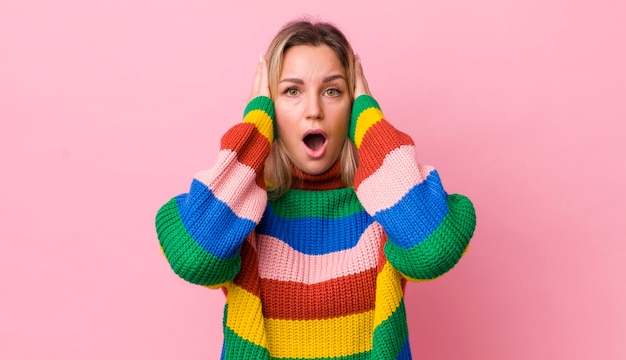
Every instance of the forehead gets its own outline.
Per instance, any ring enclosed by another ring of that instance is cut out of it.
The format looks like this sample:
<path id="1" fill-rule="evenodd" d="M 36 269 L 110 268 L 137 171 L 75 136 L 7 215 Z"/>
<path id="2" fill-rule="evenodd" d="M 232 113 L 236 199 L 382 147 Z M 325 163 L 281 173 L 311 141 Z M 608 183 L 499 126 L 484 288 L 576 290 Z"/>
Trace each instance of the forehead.
<path id="1" fill-rule="evenodd" d="M 324 76 L 339 74 L 345 75 L 345 69 L 336 54 L 329 46 L 325 45 L 314 46 L 308 45 L 298 45 L 288 49 L 283 56 L 283 60 L 280 78 L 288 77 L 309 78 L 317 75 Z"/>

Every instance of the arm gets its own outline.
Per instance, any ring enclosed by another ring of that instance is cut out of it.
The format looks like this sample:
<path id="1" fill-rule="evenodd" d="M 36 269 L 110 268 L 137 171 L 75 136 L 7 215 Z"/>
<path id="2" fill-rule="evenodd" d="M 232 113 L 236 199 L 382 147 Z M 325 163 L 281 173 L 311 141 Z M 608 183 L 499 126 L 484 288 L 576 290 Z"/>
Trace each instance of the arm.
<path id="1" fill-rule="evenodd" d="M 473 234 L 476 220 L 473 206 L 469 199 L 461 195 L 448 195 L 443 188 L 437 172 L 434 168 L 416 163 L 414 144 L 409 136 L 395 129 L 384 117 L 378 104 L 369 94 L 360 63 L 356 63 L 357 82 L 349 135 L 358 149 L 359 163 L 354 185 L 357 196 L 366 210 L 384 229 L 389 237 L 384 249 L 388 262 L 410 280 L 424 280 L 436 278 L 451 269 L 458 261 L 466 249 Z"/>
<path id="2" fill-rule="evenodd" d="M 156 218 L 156 228 L 160 245 L 173 270 L 182 278 L 192 283 L 214 287 L 233 279 L 240 269 L 241 263 L 239 251 L 245 238 L 250 235 L 260 220 L 267 202 L 267 197 L 263 176 L 263 167 L 274 138 L 273 127 L 274 108 L 268 92 L 256 91 L 264 86 L 258 77 L 266 76 L 265 60 L 259 64 L 251 99 L 245 110 L 243 122 L 229 129 L 223 137 L 217 162 L 213 168 L 197 173 L 191 184 L 189 192 L 173 198 L 158 211 Z"/>

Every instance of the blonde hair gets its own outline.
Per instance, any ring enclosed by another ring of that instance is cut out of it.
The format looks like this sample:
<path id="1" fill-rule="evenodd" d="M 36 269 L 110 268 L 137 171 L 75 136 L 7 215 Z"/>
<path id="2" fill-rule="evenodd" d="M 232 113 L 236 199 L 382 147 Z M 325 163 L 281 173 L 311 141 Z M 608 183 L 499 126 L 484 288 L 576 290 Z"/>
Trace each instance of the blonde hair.
<path id="1" fill-rule="evenodd" d="M 266 53 L 266 58 L 268 62 L 268 77 L 270 92 L 273 100 L 276 96 L 284 55 L 289 48 L 299 45 L 321 46 L 326 45 L 332 49 L 345 69 L 349 95 L 352 99 L 354 94 L 354 53 L 345 35 L 334 25 L 324 22 L 314 22 L 305 19 L 288 23 L 279 31 L 270 44 Z M 275 140 L 265 164 L 264 174 L 267 184 L 268 196 L 272 199 L 278 199 L 290 189 L 293 164 L 280 137 Z M 358 163 L 357 153 L 353 143 L 347 138 L 340 153 L 341 175 L 342 181 L 346 187 L 352 187 Z"/>

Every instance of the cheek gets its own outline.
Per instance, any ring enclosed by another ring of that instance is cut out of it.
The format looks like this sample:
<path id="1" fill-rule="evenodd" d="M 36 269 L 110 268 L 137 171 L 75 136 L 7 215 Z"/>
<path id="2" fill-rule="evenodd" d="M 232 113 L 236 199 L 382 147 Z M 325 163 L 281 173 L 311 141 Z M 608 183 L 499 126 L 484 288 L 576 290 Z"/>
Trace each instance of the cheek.
<path id="1" fill-rule="evenodd" d="M 334 131 L 338 134 L 347 136 L 350 121 L 351 113 L 351 106 L 346 107 L 342 107 L 341 109 L 338 109 L 333 126 Z"/>
<path id="2" fill-rule="evenodd" d="M 291 121 L 290 121 L 292 117 L 285 107 L 277 104 L 275 106 L 275 123 L 276 129 L 279 135 L 279 136 L 283 133 L 288 130 Z"/>
<path id="3" fill-rule="evenodd" d="M 278 137 L 282 139 L 285 144 L 289 146 L 293 142 L 298 139 L 297 133 L 298 131 L 297 122 L 293 120 L 293 116 L 289 116 L 289 114 L 280 113 L 276 110 L 275 124 Z"/>
<path id="4" fill-rule="evenodd" d="M 275 101 L 275 124 L 278 136 L 284 140 L 296 138 L 296 141 L 299 137 L 298 135 L 302 116 L 302 108 L 296 103 L 288 101 Z"/>

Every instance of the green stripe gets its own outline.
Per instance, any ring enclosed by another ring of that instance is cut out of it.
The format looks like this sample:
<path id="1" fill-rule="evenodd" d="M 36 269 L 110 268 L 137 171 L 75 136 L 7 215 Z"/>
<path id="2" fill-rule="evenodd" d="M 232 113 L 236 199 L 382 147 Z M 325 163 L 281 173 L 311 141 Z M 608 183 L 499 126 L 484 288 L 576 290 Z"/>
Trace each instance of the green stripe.
<path id="1" fill-rule="evenodd" d="M 225 354 L 224 359 L 228 360 L 233 359 L 270 359 L 268 349 L 240 337 L 230 328 L 226 325 L 228 316 L 228 303 L 224 307 L 224 311 L 223 322 Z"/>
<path id="2" fill-rule="evenodd" d="M 373 340 L 372 359 L 396 359 L 408 337 L 408 331 L 404 298 L 390 317 L 377 326 L 374 330 Z"/>
<path id="3" fill-rule="evenodd" d="M 262 347 L 240 337 L 231 329 L 224 325 L 225 353 L 224 359 L 230 360 L 241 359 L 257 359 L 261 360 L 266 359 L 270 359 L 268 349 Z"/>
<path id="4" fill-rule="evenodd" d="M 393 244 L 392 238 L 385 245 L 384 250 L 387 258 L 394 268 L 409 277 L 422 280 L 434 279 L 448 271 L 456 264 L 461 257 L 473 234 L 476 223 L 476 216 L 474 208 L 470 200 L 462 195 L 454 194 L 447 197 L 447 202 L 449 209 L 441 224 L 425 240 L 410 248 L 403 249 Z"/>
<path id="5" fill-rule="evenodd" d="M 354 138 L 355 132 L 357 125 L 357 121 L 362 112 L 370 108 L 376 108 L 380 110 L 380 106 L 374 98 L 368 95 L 362 95 L 356 98 L 352 108 L 351 119 L 349 129 L 349 137 L 354 143 Z"/>
<path id="6" fill-rule="evenodd" d="M 245 109 L 243 119 L 250 112 L 254 110 L 261 110 L 268 114 L 272 120 L 275 118 L 274 105 L 272 101 L 269 97 L 265 96 L 257 96 L 250 101 L 247 105 Z"/>
<path id="7" fill-rule="evenodd" d="M 269 97 L 265 96 L 257 96 L 250 101 L 247 105 L 245 109 L 243 118 L 245 119 L 246 115 L 250 112 L 254 110 L 261 110 L 265 112 L 269 116 L 272 121 L 272 126 L 274 134 L 274 139 L 278 138 L 277 137 L 277 130 L 273 123 L 275 118 L 275 110 L 273 102 Z"/>
<path id="8" fill-rule="evenodd" d="M 180 217 L 178 210 L 176 198 L 173 198 L 158 211 L 156 218 L 156 229 L 160 244 L 174 272 L 184 279 L 192 283 L 202 285 L 215 285 L 232 280 L 240 270 L 241 260 L 238 254 L 229 259 L 223 260 L 218 258 L 202 249 L 186 230 Z"/>
<path id="9" fill-rule="evenodd" d="M 293 218 L 305 218 L 309 217 L 334 219 L 346 217 L 364 211 L 364 209 L 358 200 L 353 188 L 343 188 L 334 190 L 314 191 L 292 189 L 285 194 L 282 198 L 268 202 L 272 209 L 279 217 L 292 219 Z"/>

